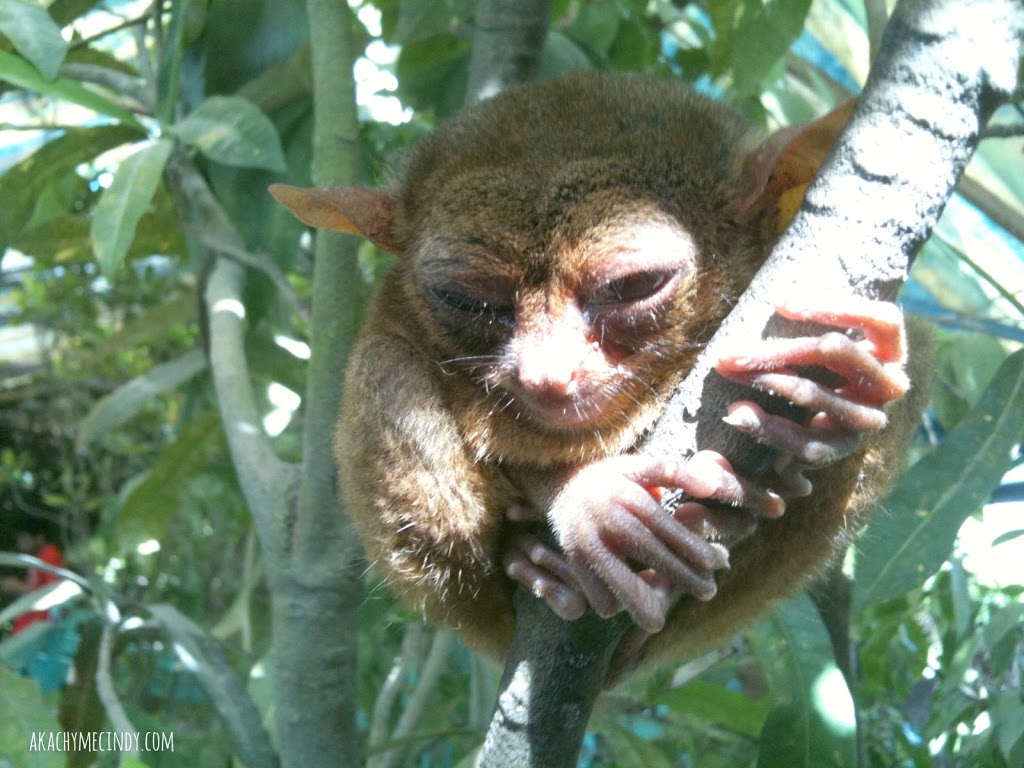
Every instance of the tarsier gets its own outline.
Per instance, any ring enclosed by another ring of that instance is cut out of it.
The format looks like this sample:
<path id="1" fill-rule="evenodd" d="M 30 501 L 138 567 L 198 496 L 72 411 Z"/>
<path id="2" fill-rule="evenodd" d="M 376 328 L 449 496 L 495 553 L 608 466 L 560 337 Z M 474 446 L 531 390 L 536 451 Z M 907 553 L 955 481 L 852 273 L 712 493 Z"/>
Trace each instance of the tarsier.
<path id="1" fill-rule="evenodd" d="M 719 643 L 819 572 L 856 528 L 897 467 L 918 407 L 907 391 L 903 320 L 894 304 L 822 295 L 779 302 L 780 315 L 836 327 L 820 338 L 767 339 L 715 364 L 722 376 L 782 395 L 813 414 L 803 423 L 770 416 L 750 401 L 733 404 L 727 422 L 780 451 L 773 473 L 757 483 L 744 479 L 719 454 L 650 458 L 630 453 L 768 254 L 780 198 L 812 176 L 822 153 L 813 131 L 787 130 L 758 145 L 745 121 L 730 109 L 669 81 L 591 73 L 515 88 L 466 110 L 415 146 L 394 189 L 272 187 L 274 195 L 308 224 L 362 235 L 399 258 L 377 293 L 347 370 L 335 447 L 341 489 L 371 561 L 389 586 L 433 621 L 457 627 L 471 645 L 500 658 L 513 634 L 513 587 L 522 583 L 568 620 L 591 608 L 604 617 L 626 610 L 645 637 L 633 662 L 688 656 Z M 715 540 L 724 515 L 741 515 L 751 530 L 730 550 Z M 682 489 L 692 500 L 670 514 L 657 501 L 661 489 Z M 533 535 L 545 520 L 553 532 L 554 547 Z M 830 379 L 802 374 L 803 365 L 833 371 Z"/>

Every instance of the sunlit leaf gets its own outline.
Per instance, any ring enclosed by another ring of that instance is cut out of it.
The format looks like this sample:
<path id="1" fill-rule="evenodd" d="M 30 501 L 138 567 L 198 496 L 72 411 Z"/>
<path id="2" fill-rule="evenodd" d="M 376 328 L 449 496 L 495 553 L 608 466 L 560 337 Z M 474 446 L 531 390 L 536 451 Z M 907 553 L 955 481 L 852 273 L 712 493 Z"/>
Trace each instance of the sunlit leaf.
<path id="1" fill-rule="evenodd" d="M 759 92 L 766 77 L 800 34 L 810 5 L 810 0 L 783 0 L 766 4 L 760 0 L 743 0 L 739 3 L 713 4 L 712 17 L 725 47 L 719 54 L 718 66 L 731 65 L 735 89 L 740 96 Z"/>
<path id="2" fill-rule="evenodd" d="M 143 375 L 131 380 L 96 403 L 79 426 L 78 441 L 80 445 L 86 444 L 128 421 L 157 396 L 174 389 L 206 368 L 206 357 L 199 349 L 189 352 L 174 360 L 153 367 Z"/>
<path id="3" fill-rule="evenodd" d="M 226 726 L 233 744 L 233 752 L 241 763 L 251 768 L 277 768 L 278 761 L 263 724 L 260 713 L 248 693 L 244 682 L 231 667 L 219 642 L 171 605 L 162 604 L 149 606 L 149 612 L 170 638 L 175 652 L 209 696 L 218 714 Z"/>
<path id="4" fill-rule="evenodd" d="M 1024 529 L 1017 529 L 1019 530 L 1008 531 L 996 537 L 992 542 L 993 546 L 997 546 L 1003 544 L 1013 541 L 1024 536 Z"/>
<path id="5" fill-rule="evenodd" d="M 0 5 L 0 33 L 8 37 L 19 52 L 48 80 L 53 80 L 57 75 L 68 49 L 68 44 L 63 38 L 59 27 L 44 8 L 34 3 L 23 0 L 5 0 Z"/>
<path id="6" fill-rule="evenodd" d="M 26 61 L 10 53 L 0 51 L 0 80 L 5 80 L 18 87 L 55 98 L 64 99 L 117 119 L 141 130 L 142 126 L 131 112 L 76 82 L 67 78 L 47 79 Z"/>
<path id="7" fill-rule="evenodd" d="M 950 433 L 938 448 L 915 464 L 883 502 L 857 547 L 855 604 L 861 608 L 904 593 L 919 586 L 950 557 L 957 533 L 966 518 L 981 508 L 1011 463 L 1011 449 L 1021 440 L 1021 425 L 1024 421 L 1024 350 L 1009 357 L 996 374 L 984 397 L 960 426 Z"/>
<path id="8" fill-rule="evenodd" d="M 251 102 L 241 97 L 215 96 L 207 99 L 183 120 L 170 128 L 169 132 L 185 142 L 199 149 L 212 160 L 229 165 L 283 171 L 286 167 L 279 139 L 273 123 Z"/>
<path id="9" fill-rule="evenodd" d="M 0 247 L 7 245 L 29 222 L 38 198 L 47 186 L 68 174 L 74 173 L 79 164 L 90 161 L 100 154 L 121 144 L 141 138 L 140 131 L 124 126 L 101 126 L 69 130 L 63 135 L 48 142 L 5 172 L 0 178 L 0 237 Z"/>
<path id="10" fill-rule="evenodd" d="M 21 252 L 36 258 L 39 266 L 85 262 L 92 261 L 95 255 L 90 242 L 91 221 L 87 216 L 69 214 L 23 230 L 9 243 Z M 137 226 L 134 239 L 126 255 L 127 259 L 154 254 L 170 254 L 183 252 L 185 246 L 177 220 L 172 219 L 168 211 L 157 211 L 144 213 Z"/>
<path id="11" fill-rule="evenodd" d="M 148 208 L 160 182 L 164 168 L 173 146 L 169 140 L 162 139 L 126 158 L 117 169 L 110 187 L 104 191 L 95 210 L 91 230 L 91 240 L 101 271 L 111 279 L 121 267 L 134 238 L 139 221 Z"/>

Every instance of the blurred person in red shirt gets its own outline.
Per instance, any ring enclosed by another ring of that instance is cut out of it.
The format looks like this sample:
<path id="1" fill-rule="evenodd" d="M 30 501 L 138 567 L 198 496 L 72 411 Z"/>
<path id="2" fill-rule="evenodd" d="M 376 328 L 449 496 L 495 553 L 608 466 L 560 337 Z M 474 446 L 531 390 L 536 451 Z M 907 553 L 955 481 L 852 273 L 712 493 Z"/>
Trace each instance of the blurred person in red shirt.
<path id="1" fill-rule="evenodd" d="M 19 551 L 33 556 L 52 566 L 64 568 L 64 559 L 61 550 L 48 538 L 45 527 L 41 522 L 33 518 L 25 518 L 18 524 L 16 546 Z M 60 580 L 59 576 L 48 571 L 29 567 L 24 577 L 8 576 L 0 579 L 0 589 L 6 592 L 18 595 L 28 594 L 46 585 Z M 33 624 L 49 619 L 47 611 L 29 611 L 14 619 L 12 634 L 17 634 Z"/>

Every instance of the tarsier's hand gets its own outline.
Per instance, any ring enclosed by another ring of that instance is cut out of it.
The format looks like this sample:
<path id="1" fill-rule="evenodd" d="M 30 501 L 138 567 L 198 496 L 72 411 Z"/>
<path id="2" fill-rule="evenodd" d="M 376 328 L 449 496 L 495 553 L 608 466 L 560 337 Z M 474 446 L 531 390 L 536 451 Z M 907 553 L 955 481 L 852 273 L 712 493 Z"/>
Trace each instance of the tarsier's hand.
<path id="1" fill-rule="evenodd" d="M 856 450 L 862 435 L 886 427 L 885 404 L 903 397 L 910 387 L 905 371 L 906 345 L 902 313 L 893 303 L 851 297 L 829 298 L 828 307 L 790 302 L 777 307 L 777 313 L 787 318 L 860 331 L 864 339 L 857 341 L 837 331 L 814 337 L 766 339 L 755 350 L 720 358 L 715 369 L 729 379 L 778 394 L 812 412 L 812 416 L 804 425 L 769 414 L 754 403 L 743 401 L 731 404 L 726 422 L 780 451 L 774 467 L 778 476 L 772 487 L 788 498 L 808 495 L 812 488 L 802 471 L 836 462 Z M 833 373 L 839 380 L 828 383 L 792 369 L 803 366 L 817 366 Z"/>
<path id="2" fill-rule="evenodd" d="M 671 516 L 658 503 L 659 488 L 682 490 L 694 499 L 716 499 L 761 516 L 774 517 L 784 513 L 783 497 L 807 496 L 812 490 L 802 471 L 834 462 L 855 450 L 861 434 L 885 427 L 884 403 L 900 398 L 910 385 L 903 369 L 905 346 L 902 316 L 893 304 L 851 298 L 829 302 L 830 309 L 798 307 L 791 303 L 777 309 L 784 317 L 862 331 L 862 342 L 833 331 L 821 337 L 764 340 L 754 350 L 721 358 L 715 369 L 728 378 L 774 392 L 814 412 L 805 425 L 770 415 L 753 402 L 737 402 L 730 407 L 727 422 L 780 451 L 773 492 L 741 479 L 722 456 L 705 450 L 684 464 L 635 456 L 612 457 L 580 469 L 564 488 L 547 514 L 563 552 L 558 552 L 526 532 L 511 536 L 502 558 L 507 575 L 545 599 L 554 612 L 565 619 L 579 618 L 589 605 L 602 617 L 626 610 L 641 630 L 656 633 L 663 625 L 673 592 L 684 591 L 706 601 L 716 593 L 713 571 L 728 565 L 728 551 L 710 541 L 720 526 L 755 525 L 753 515 L 713 511 L 698 502 L 683 503 Z M 825 384 L 792 370 L 801 366 L 823 367 L 842 380 Z M 518 507 L 509 511 L 510 521 L 536 520 L 543 516 L 534 510 Z"/>
<path id="3" fill-rule="evenodd" d="M 547 516 L 562 550 L 560 554 L 526 532 L 513 536 L 504 553 L 505 573 L 546 600 L 555 613 L 567 619 L 578 618 L 589 604 L 599 616 L 611 616 L 625 609 L 644 631 L 655 632 L 663 626 L 671 591 L 683 590 L 708 600 L 716 593 L 713 571 L 728 565 L 727 550 L 709 541 L 706 527 L 715 525 L 715 513 L 698 503 L 682 504 L 671 516 L 659 505 L 657 488 L 678 489 L 695 498 L 715 498 L 766 516 L 780 516 L 784 510 L 782 498 L 740 478 L 720 455 L 705 450 L 684 463 L 633 455 L 612 457 L 581 468 L 560 493 Z M 508 514 L 511 520 L 528 520 L 537 516 L 531 509 L 515 508 Z"/>

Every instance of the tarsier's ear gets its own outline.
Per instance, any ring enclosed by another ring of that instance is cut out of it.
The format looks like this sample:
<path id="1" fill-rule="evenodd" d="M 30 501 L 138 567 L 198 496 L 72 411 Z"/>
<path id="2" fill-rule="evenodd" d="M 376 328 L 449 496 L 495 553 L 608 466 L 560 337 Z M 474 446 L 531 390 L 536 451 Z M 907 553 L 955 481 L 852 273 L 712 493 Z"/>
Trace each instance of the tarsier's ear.
<path id="1" fill-rule="evenodd" d="M 810 123 L 788 127 L 778 131 L 757 147 L 745 158 L 740 176 L 738 195 L 730 210 L 740 221 L 750 221 L 766 213 L 768 220 L 765 224 L 777 233 L 785 229 L 801 205 L 806 188 L 815 176 L 827 157 L 838 135 L 848 121 L 856 104 L 856 99 L 851 99 L 819 119 Z"/>
<path id="2" fill-rule="evenodd" d="M 365 237 L 382 249 L 397 254 L 402 252 L 402 239 L 399 233 L 398 216 L 392 194 L 386 191 L 354 186 L 348 187 L 303 188 L 282 184 L 274 184 L 269 187 L 270 194 L 302 221 L 311 226 Z"/>

